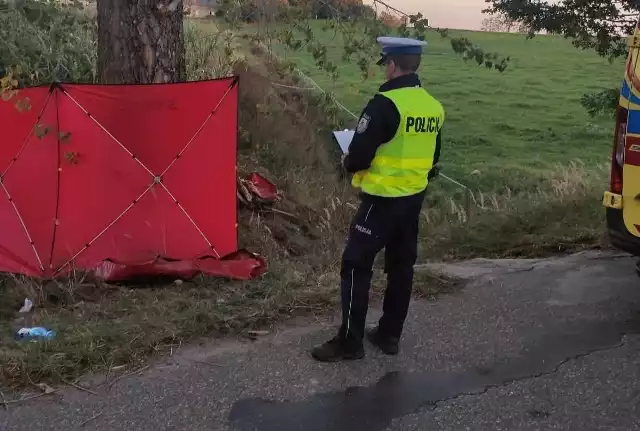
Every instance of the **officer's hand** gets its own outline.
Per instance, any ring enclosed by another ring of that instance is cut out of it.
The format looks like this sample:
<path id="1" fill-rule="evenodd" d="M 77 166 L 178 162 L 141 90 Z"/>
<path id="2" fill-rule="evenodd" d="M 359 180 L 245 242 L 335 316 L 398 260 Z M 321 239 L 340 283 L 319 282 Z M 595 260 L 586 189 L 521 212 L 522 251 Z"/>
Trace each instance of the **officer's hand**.
<path id="1" fill-rule="evenodd" d="M 439 165 L 434 165 L 428 174 L 428 180 L 430 180 L 434 179 L 438 176 L 440 172 L 440 168 Z"/>

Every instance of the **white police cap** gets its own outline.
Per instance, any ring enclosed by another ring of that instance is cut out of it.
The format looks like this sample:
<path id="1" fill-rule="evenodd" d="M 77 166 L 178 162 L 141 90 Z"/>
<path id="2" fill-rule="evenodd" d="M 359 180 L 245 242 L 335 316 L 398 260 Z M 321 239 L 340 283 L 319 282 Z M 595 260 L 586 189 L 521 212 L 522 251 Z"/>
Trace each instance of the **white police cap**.
<path id="1" fill-rule="evenodd" d="M 427 45 L 426 41 L 409 38 L 395 37 L 378 37 L 377 42 L 381 45 L 382 49 L 381 59 L 378 62 L 379 65 L 384 64 L 389 56 L 398 55 L 422 55 L 423 47 Z"/>

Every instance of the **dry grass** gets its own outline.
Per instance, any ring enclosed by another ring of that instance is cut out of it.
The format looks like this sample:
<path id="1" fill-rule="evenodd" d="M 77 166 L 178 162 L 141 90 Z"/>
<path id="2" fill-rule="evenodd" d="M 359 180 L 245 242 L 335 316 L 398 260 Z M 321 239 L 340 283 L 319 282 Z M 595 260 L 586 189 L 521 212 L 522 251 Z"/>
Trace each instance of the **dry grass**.
<path id="1" fill-rule="evenodd" d="M 105 371 L 114 367 L 126 366 L 125 371 L 141 365 L 149 356 L 169 353 L 184 343 L 203 337 L 220 336 L 262 326 L 296 314 L 320 311 L 333 304 L 335 283 L 329 278 L 311 280 L 307 274 L 287 268 L 282 268 L 275 262 L 270 273 L 260 280 L 244 283 L 201 278 L 181 284 L 166 284 L 162 287 L 140 286 L 114 286 L 97 283 L 51 283 L 43 285 L 24 279 L 4 280 L 0 295 L 0 386 L 21 386 L 36 382 L 61 383 L 74 380 L 86 371 Z M 32 298 L 35 304 L 35 312 L 32 318 L 33 325 L 51 328 L 57 331 L 56 341 L 31 343 L 12 341 L 13 331 L 23 323 L 13 320 L 25 297 Z"/>
<path id="2" fill-rule="evenodd" d="M 524 193 L 512 193 L 508 188 L 493 194 L 477 193 L 469 199 L 469 206 L 465 207 L 462 200 L 453 200 L 440 195 L 433 196 L 428 202 L 424 211 L 422 252 L 423 256 L 433 259 L 456 259 L 476 257 L 530 257 L 577 251 L 586 248 L 606 246 L 604 235 L 604 216 L 601 204 L 601 192 L 606 188 L 607 174 L 605 167 L 590 168 L 577 161 L 564 166 L 559 166 L 548 176 L 543 178 L 537 191 Z"/>

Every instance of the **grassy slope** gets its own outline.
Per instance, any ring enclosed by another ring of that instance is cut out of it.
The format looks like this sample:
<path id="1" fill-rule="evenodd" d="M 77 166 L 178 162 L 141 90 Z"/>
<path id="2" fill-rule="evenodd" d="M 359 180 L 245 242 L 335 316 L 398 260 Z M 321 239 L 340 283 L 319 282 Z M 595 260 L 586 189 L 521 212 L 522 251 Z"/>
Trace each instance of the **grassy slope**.
<path id="1" fill-rule="evenodd" d="M 612 64 L 590 51 L 578 51 L 565 39 L 553 36 L 542 36 L 528 41 L 522 35 L 456 31 L 451 36 L 465 36 L 488 51 L 495 51 L 512 57 L 512 62 L 504 74 L 479 66 L 474 62 L 466 63 L 452 51 L 449 41 L 434 32 L 427 37 L 430 44 L 425 54 L 421 75 L 427 89 L 445 105 L 447 116 L 443 164 L 447 173 L 475 188 L 485 191 L 495 190 L 507 185 L 514 191 L 530 188 L 539 183 L 540 176 L 555 168 L 555 164 L 567 164 L 570 160 L 578 159 L 590 166 L 608 162 L 613 123 L 610 118 L 590 119 L 579 103 L 582 93 L 618 85 L 621 79 L 623 64 L 619 62 Z M 312 57 L 305 51 L 287 53 L 287 58 L 296 62 L 302 70 L 324 87 L 331 89 L 346 106 L 358 113 L 384 77 L 379 74 L 364 83 L 357 65 L 342 64 L 340 79 L 334 83 L 314 65 Z M 342 56 L 342 42 L 331 33 L 318 31 L 317 36 L 331 44 L 331 57 L 337 60 Z M 480 170 L 481 176 L 470 176 L 473 170 Z"/>

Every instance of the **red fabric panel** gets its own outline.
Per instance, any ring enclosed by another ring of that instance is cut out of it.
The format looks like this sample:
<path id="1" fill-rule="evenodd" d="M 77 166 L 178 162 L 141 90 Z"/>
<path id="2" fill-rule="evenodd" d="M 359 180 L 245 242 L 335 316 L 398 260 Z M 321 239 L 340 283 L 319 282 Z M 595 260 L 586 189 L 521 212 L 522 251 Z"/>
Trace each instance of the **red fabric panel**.
<path id="1" fill-rule="evenodd" d="M 35 276 L 40 275 L 41 271 L 32 248 L 26 238 L 23 227 L 16 216 L 13 208 L 4 194 L 0 199 L 0 225 L 2 229 L 2 234 L 0 237 L 0 271 Z"/>
<path id="2" fill-rule="evenodd" d="M 161 257 L 169 259 L 186 260 L 192 260 L 204 256 L 215 256 L 209 248 L 202 236 L 190 221 L 162 188 L 156 185 L 114 225 L 92 245 L 76 259 L 76 265 L 83 267 L 93 267 L 97 263 L 108 259 L 133 265 L 138 265 Z"/>
<path id="3" fill-rule="evenodd" d="M 70 131 L 72 135 L 68 143 L 60 145 L 60 185 L 58 219 L 54 249 L 54 270 L 58 269 L 72 258 L 116 219 L 152 182 L 151 176 L 147 173 L 87 115 L 67 96 L 60 92 L 58 106 L 61 130 Z M 83 252 L 75 263 L 78 268 L 89 268 L 107 257 L 119 258 L 124 249 L 104 248 L 95 251 L 96 247 L 92 247 L 93 261 L 87 259 Z M 113 239 L 113 227 L 102 234 L 102 238 Z M 75 163 L 69 159 L 74 153 L 77 160 Z"/>
<path id="4" fill-rule="evenodd" d="M 118 140 L 140 159 L 152 172 L 159 174 L 165 169 L 178 153 L 193 137 L 228 90 L 231 80 L 219 80 L 193 83 L 155 85 L 119 85 L 115 86 L 73 85 L 64 85 L 64 89 Z M 232 128 L 238 113 L 233 101 L 238 99 L 235 94 L 229 94 L 214 116 L 222 118 L 230 123 L 218 123 L 235 135 L 237 130 Z M 235 137 L 233 142 L 218 140 L 224 144 L 224 150 L 214 141 L 207 142 L 221 154 L 226 154 L 227 150 L 232 154 L 235 163 Z"/>
<path id="5" fill-rule="evenodd" d="M 236 223 L 237 219 L 236 147 L 231 151 L 220 151 L 220 147 L 230 142 L 237 142 L 237 87 L 235 87 L 232 94 L 229 94 L 184 154 L 169 170 L 164 178 L 164 185 L 180 203 L 214 247 L 219 256 L 224 256 L 237 251 Z M 220 226 L 226 226 L 228 230 L 222 230 Z"/>
<path id="6" fill-rule="evenodd" d="M 0 237 L 0 270 L 31 275 L 42 274 L 41 264 L 47 269 L 50 261 L 57 192 L 57 130 L 56 93 L 51 93 L 47 86 L 22 91 L 8 102 L 0 102 L 0 116 L 5 124 L 2 128 L 3 138 L 0 147 L 0 167 L 3 173 L 3 190 L 0 190 L 0 226 L 2 230 Z M 15 104 L 18 100 L 28 101 L 32 108 L 22 112 L 16 109 Z M 33 247 L 29 240 L 29 236 L 35 245 Z M 15 208 L 9 199 L 7 193 L 13 201 Z"/>
<path id="7" fill-rule="evenodd" d="M 233 79 L 193 83 L 123 86 L 65 85 L 49 94 L 49 88 L 22 89 L 20 97 L 29 96 L 32 107 L 29 112 L 20 112 L 10 103 L 0 103 L 0 116 L 13 126 L 3 128 L 5 143 L 0 150 L 0 163 L 5 167 L 19 154 L 3 180 L 19 211 L 14 210 L 9 199 L 0 196 L 0 271 L 47 276 L 55 275 L 57 270 L 67 271 L 67 263 L 80 270 L 95 270 L 108 261 L 135 268 L 134 272 L 146 268 L 152 271 L 190 268 L 220 275 L 227 271 L 245 276 L 264 266 L 264 261 L 240 257 L 240 271 L 233 260 L 200 259 L 204 257 L 220 258 L 237 252 L 236 198 L 237 88 Z M 41 122 L 52 130 L 40 139 L 29 135 L 46 100 Z M 31 245 L 26 232 L 31 235 L 35 248 Z M 58 139 L 69 132 L 70 139 Z M 45 268 L 42 272 L 38 257 Z M 21 218 L 28 229 L 22 228 Z"/>
<path id="8" fill-rule="evenodd" d="M 36 125 L 38 117 L 51 97 L 49 87 L 38 87 L 25 90 L 21 90 L 15 97 L 6 102 L 0 99 L 0 117 L 2 121 L 2 145 L 0 145 L 0 168 L 3 173 L 11 161 L 17 155 L 20 148 L 24 143 Z M 31 107 L 29 110 L 21 112 L 16 109 L 16 103 L 19 101 L 28 101 Z M 51 100 L 52 103 L 55 107 L 55 100 Z"/>

